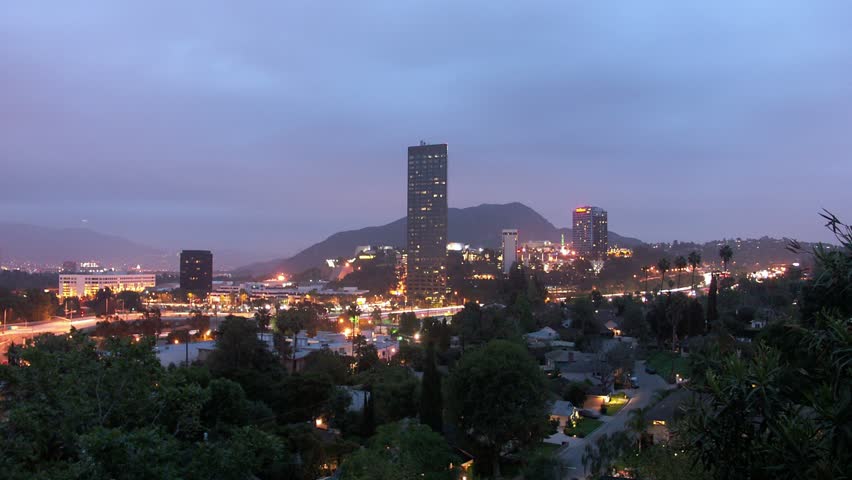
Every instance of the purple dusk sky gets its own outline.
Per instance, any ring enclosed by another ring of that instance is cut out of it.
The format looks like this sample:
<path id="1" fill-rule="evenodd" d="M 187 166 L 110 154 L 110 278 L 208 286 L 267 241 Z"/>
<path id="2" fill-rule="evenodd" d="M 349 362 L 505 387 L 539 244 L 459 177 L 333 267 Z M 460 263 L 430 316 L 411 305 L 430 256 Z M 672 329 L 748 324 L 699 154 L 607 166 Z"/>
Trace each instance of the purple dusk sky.
<path id="1" fill-rule="evenodd" d="M 384 223 L 405 215 L 406 147 L 423 140 L 450 144 L 449 201 L 455 207 L 522 201 L 559 226 L 569 225 L 571 208 L 588 203 L 607 208 L 613 231 L 650 241 L 772 235 L 828 241 L 817 212 L 824 207 L 852 221 L 852 3 L 847 1 L 579 2 L 341 1 L 337 2 L 97 1 L 79 2 L 5 2 L 0 13 L 0 219 L 55 226 L 86 226 L 155 246 L 229 248 L 289 254 L 336 231 Z"/>

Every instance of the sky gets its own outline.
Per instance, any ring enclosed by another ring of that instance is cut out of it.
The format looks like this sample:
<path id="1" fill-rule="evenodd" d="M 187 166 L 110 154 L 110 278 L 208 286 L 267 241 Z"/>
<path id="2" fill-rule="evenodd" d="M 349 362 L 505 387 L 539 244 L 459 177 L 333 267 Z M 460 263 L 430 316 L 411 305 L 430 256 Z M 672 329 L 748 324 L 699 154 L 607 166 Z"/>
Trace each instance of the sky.
<path id="1" fill-rule="evenodd" d="M 608 209 L 610 230 L 649 241 L 692 240 L 768 236 L 831 240 L 817 214 L 823 207 L 852 222 L 852 3 L 844 1 L 583 2 L 579 1 L 327 1 L 90 1 L 82 2 L 5 2 L 0 15 L 0 220 L 59 226 L 82 226 L 164 248 L 227 248 L 280 255 L 291 254 L 337 231 L 387 223 L 405 215 L 406 147 L 422 141 L 449 144 L 449 202 L 452 207 L 521 201 L 558 226 L 569 226 L 571 209 L 588 203 Z"/>

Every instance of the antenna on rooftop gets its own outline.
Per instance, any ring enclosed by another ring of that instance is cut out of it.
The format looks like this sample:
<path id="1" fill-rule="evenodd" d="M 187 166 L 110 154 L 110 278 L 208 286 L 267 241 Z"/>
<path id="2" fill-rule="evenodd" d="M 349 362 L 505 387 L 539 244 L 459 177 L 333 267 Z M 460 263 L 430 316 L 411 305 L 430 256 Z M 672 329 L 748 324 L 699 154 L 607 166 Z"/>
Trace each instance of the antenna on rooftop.
<path id="1" fill-rule="evenodd" d="M 424 146 L 428 144 L 423 140 L 420 141 L 420 146 Z"/>

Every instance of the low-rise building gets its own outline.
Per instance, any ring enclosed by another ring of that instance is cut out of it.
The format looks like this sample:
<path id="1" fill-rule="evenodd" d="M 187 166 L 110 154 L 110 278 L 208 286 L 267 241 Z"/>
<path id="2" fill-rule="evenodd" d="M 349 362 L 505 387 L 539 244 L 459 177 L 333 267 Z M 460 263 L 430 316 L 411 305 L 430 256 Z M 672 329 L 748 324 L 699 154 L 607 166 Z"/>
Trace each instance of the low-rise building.
<path id="1" fill-rule="evenodd" d="M 108 288 L 114 293 L 125 291 L 133 291 L 140 292 L 156 286 L 156 274 L 141 274 L 111 273 L 88 273 L 60 274 L 59 279 L 59 296 L 63 298 L 74 297 L 87 297 L 94 296 L 99 290 Z"/>

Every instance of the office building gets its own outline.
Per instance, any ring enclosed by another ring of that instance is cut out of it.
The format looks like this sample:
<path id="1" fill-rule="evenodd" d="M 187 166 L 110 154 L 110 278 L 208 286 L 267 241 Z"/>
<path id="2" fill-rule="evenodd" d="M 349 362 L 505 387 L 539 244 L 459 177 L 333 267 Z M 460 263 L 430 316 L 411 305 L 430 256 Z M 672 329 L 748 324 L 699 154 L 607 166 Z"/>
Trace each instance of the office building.
<path id="1" fill-rule="evenodd" d="M 607 212 L 601 208 L 590 206 L 583 206 L 575 209 L 573 213 L 573 248 L 580 257 L 590 260 L 605 260 L 608 248 L 608 233 Z"/>
<path id="2" fill-rule="evenodd" d="M 502 270 L 504 274 L 508 274 L 513 264 L 517 262 L 518 238 L 518 229 L 504 229 L 502 232 L 502 256 L 503 266 Z"/>
<path id="3" fill-rule="evenodd" d="M 187 292 L 191 292 L 199 296 L 208 294 L 212 291 L 213 265 L 213 259 L 212 252 L 205 250 L 183 250 L 180 255 L 180 288 Z"/>
<path id="4" fill-rule="evenodd" d="M 141 292 L 148 288 L 156 287 L 156 274 L 133 274 L 108 272 L 110 273 L 87 273 L 59 274 L 59 294 L 61 298 L 76 297 L 93 297 L 99 290 L 108 288 L 114 293 L 125 291 Z"/>
<path id="5" fill-rule="evenodd" d="M 409 302 L 419 305 L 438 305 L 443 303 L 446 297 L 447 283 L 447 234 L 448 214 L 447 191 L 447 144 L 428 145 L 423 142 L 418 146 L 408 147 L 407 230 L 407 262 L 406 291 Z"/>

